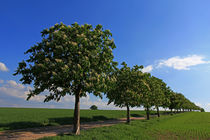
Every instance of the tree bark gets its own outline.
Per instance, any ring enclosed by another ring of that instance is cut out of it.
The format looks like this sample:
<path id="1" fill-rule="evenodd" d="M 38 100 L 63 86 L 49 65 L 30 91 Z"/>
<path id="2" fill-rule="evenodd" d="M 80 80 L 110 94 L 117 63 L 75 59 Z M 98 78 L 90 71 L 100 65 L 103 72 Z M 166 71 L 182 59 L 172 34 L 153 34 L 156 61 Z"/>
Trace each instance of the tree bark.
<path id="1" fill-rule="evenodd" d="M 156 109 L 157 107 L 157 116 L 160 117 L 159 108 L 157 105 Z"/>
<path id="2" fill-rule="evenodd" d="M 147 105 L 146 110 L 147 120 L 151 119 L 149 117 L 149 107 Z"/>
<path id="3" fill-rule="evenodd" d="M 75 101 L 74 116 L 74 121 L 73 132 L 74 134 L 79 135 L 80 133 L 80 96 L 81 90 L 78 86 L 78 88 L 75 95 Z"/>
<path id="4" fill-rule="evenodd" d="M 130 112 L 128 104 L 127 107 L 127 123 L 130 123 Z"/>

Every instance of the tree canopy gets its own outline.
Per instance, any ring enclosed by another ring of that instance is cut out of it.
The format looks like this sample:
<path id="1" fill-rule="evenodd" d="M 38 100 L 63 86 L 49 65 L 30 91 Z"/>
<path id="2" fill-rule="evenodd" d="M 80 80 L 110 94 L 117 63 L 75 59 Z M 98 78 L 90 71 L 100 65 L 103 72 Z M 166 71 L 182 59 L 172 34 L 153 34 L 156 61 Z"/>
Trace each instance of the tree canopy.
<path id="1" fill-rule="evenodd" d="M 62 23 L 56 24 L 50 28 L 42 31 L 42 41 L 33 46 L 25 52 L 29 57 L 27 60 L 20 62 L 15 74 L 14 75 L 20 74 L 23 77 L 19 80 L 24 84 L 33 84 L 34 88 L 30 92 L 27 99 L 29 99 L 33 96 L 37 95 L 46 90 L 51 93 L 46 95 L 45 102 L 52 100 L 59 101 L 61 97 L 63 97 L 68 94 L 71 95 L 75 95 L 75 110 L 79 112 L 79 98 L 86 95 L 88 93 L 93 93 L 94 95 L 102 97 L 101 92 L 105 91 L 107 87 L 107 82 L 109 82 L 109 75 L 111 71 L 112 73 L 114 67 L 116 67 L 117 63 L 113 61 L 113 57 L 112 50 L 116 47 L 112 38 L 111 39 L 112 33 L 108 30 L 103 30 L 102 25 L 97 25 L 94 29 L 93 26 L 88 24 L 80 25 L 76 23 L 68 26 Z M 79 113 L 75 112 L 74 118 L 78 117 Z M 78 126 L 75 131 L 79 134 Z"/>
<path id="2" fill-rule="evenodd" d="M 92 110 L 98 110 L 98 107 L 95 105 L 93 105 L 89 108 Z"/>
<path id="3" fill-rule="evenodd" d="M 115 73 L 112 74 L 113 79 L 111 88 L 107 91 L 105 92 L 109 100 L 108 103 L 109 105 L 112 101 L 114 104 L 115 105 L 121 107 L 127 107 L 127 120 L 128 124 L 130 122 L 130 118 L 129 109 L 131 107 L 138 106 L 140 103 L 141 98 L 141 94 L 138 94 L 138 90 L 137 90 L 142 82 L 140 80 L 142 79 L 143 75 L 142 71 L 140 70 L 144 67 L 142 66 L 137 66 L 137 65 L 132 68 L 128 67 L 126 63 L 124 62 L 122 63 L 122 67 L 121 69 L 117 69 L 116 68 Z"/>

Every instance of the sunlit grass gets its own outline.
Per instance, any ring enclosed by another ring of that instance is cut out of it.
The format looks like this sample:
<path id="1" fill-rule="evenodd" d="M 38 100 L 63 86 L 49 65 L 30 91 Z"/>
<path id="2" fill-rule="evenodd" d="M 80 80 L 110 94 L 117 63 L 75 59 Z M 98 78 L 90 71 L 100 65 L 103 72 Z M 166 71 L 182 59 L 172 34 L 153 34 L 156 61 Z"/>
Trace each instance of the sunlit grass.
<path id="1" fill-rule="evenodd" d="M 175 140 L 179 139 L 184 140 L 198 139 L 205 140 L 209 140 L 210 138 L 210 113 L 208 113 L 188 112 L 190 113 L 175 114 L 177 115 L 169 116 L 163 116 L 160 118 L 155 118 L 149 121 L 145 120 L 132 121 L 130 125 L 124 124 L 118 124 L 114 126 L 108 127 L 96 128 L 88 130 L 85 130 L 81 131 L 81 136 L 69 135 L 60 136 L 44 138 L 41 140 L 111 140 L 151 140 L 155 139 L 164 140 Z"/>

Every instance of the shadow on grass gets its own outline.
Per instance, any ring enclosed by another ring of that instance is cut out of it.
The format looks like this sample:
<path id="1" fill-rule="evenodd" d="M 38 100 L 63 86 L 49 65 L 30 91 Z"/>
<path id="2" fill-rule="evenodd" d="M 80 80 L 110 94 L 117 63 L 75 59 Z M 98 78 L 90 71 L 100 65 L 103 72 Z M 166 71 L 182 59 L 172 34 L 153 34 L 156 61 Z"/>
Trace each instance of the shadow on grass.
<path id="1" fill-rule="evenodd" d="M 138 114 L 131 114 L 131 117 L 144 117 L 144 115 Z"/>
<path id="2" fill-rule="evenodd" d="M 13 137 L 16 139 L 20 138 L 22 137 L 21 133 L 15 133 L 18 132 L 30 132 L 34 134 L 42 134 L 45 132 L 49 133 L 47 132 L 55 133 L 61 136 L 68 135 L 75 135 L 71 133 L 68 132 L 72 132 L 72 129 L 73 117 L 64 117 L 62 118 L 50 118 L 42 123 L 43 122 L 29 122 L 31 121 L 25 122 L 20 122 L 4 123 L 0 123 L 0 129 L 3 130 L 16 130 L 14 131 L 5 131 L 0 134 L 0 139 L 8 139 L 12 137 Z M 98 116 L 94 116 L 91 118 L 85 117 L 81 117 L 81 125 L 83 122 L 84 126 L 84 130 L 89 128 L 88 127 L 86 124 L 93 125 L 95 125 L 95 122 L 98 121 L 106 121 L 104 122 L 98 122 L 99 125 L 103 124 L 103 123 L 107 125 L 117 124 L 114 118 L 108 118 L 104 116 L 100 115 Z M 58 127 L 46 127 L 51 125 L 64 125 L 66 126 Z M 132 114 L 132 116 L 138 117 L 142 116 L 137 114 Z M 120 121 L 120 119 L 118 123 L 122 123 Z M 22 129 L 23 130 L 18 130 L 18 129 Z M 69 123 L 70 125 L 70 126 L 68 125 Z M 86 126 L 86 128 L 85 128 L 85 124 Z"/>
<path id="3" fill-rule="evenodd" d="M 0 130 L 10 130 L 23 129 L 28 128 L 43 127 L 47 126 L 64 125 L 68 125 L 73 124 L 73 117 L 64 117 L 62 118 L 49 118 L 49 119 L 42 122 L 35 122 L 31 121 L 21 122 L 2 123 L 0 123 Z M 108 118 L 104 116 L 100 115 L 102 116 L 94 116 L 91 118 L 85 117 L 81 117 L 80 119 L 81 123 L 90 122 L 100 121 L 111 120 L 115 118 Z"/>
<path id="4" fill-rule="evenodd" d="M 28 121 L 18 122 L 4 123 L 0 123 L 0 131 L 3 130 L 9 130 L 24 129 L 28 128 L 43 127 L 47 126 L 64 125 L 69 125 L 73 124 L 73 117 L 60 117 L 56 118 L 50 118 L 41 122 Z M 80 117 L 80 120 L 81 124 L 83 123 L 99 121 L 114 120 L 118 119 L 116 118 L 108 118 L 102 115 L 95 115 L 97 116 L 87 117 Z M 131 116 L 132 117 L 143 117 L 143 115 L 139 114 L 132 113 Z"/>
<path id="5" fill-rule="evenodd" d="M 73 124 L 73 117 L 64 117 L 62 118 L 49 118 L 49 122 L 51 123 L 55 123 L 61 125 L 69 124 Z M 80 117 L 80 122 L 83 123 L 88 122 L 103 121 L 108 120 L 112 120 L 115 118 L 108 118 L 104 116 L 100 115 L 101 116 L 93 116 L 92 118 L 84 117 Z"/>
<path id="6" fill-rule="evenodd" d="M 29 128 L 36 127 L 40 127 L 47 126 L 42 123 L 27 121 L 29 122 L 19 122 L 5 123 L 0 123 L 0 126 L 1 130 L 11 130 L 20 129 Z"/>

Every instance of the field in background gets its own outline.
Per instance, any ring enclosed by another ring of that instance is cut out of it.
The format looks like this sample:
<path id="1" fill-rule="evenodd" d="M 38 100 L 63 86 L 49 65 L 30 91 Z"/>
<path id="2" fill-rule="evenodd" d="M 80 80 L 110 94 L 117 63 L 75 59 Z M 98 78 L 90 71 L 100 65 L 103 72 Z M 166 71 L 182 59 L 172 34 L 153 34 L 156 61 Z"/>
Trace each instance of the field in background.
<path id="1" fill-rule="evenodd" d="M 40 139 L 43 140 L 110 140 L 108 139 L 117 140 L 137 140 L 141 139 L 146 140 L 151 140 L 155 139 L 162 140 L 169 140 L 167 139 L 173 140 L 182 139 L 186 140 L 195 139 L 210 140 L 210 113 L 191 112 L 187 112 L 185 113 L 177 114 L 172 116 L 168 115 L 169 116 L 163 116 L 160 118 L 155 118 L 149 121 L 145 120 L 132 121 L 130 125 L 124 124 L 119 124 L 112 126 L 108 127 L 96 128 L 88 130 L 82 130 L 80 136 L 69 135 L 59 136 Z"/>
<path id="2" fill-rule="evenodd" d="M 51 109 L 31 108 L 0 108 L 0 131 L 7 130 L 21 129 L 24 128 L 39 127 L 53 125 L 59 125 L 72 124 L 73 120 L 73 110 L 71 109 Z M 88 122 L 93 121 L 106 120 L 120 118 L 125 118 L 126 116 L 126 111 L 124 110 L 81 110 L 81 122 Z M 141 117 L 145 115 L 145 111 L 131 111 L 131 116 L 134 117 Z"/>

